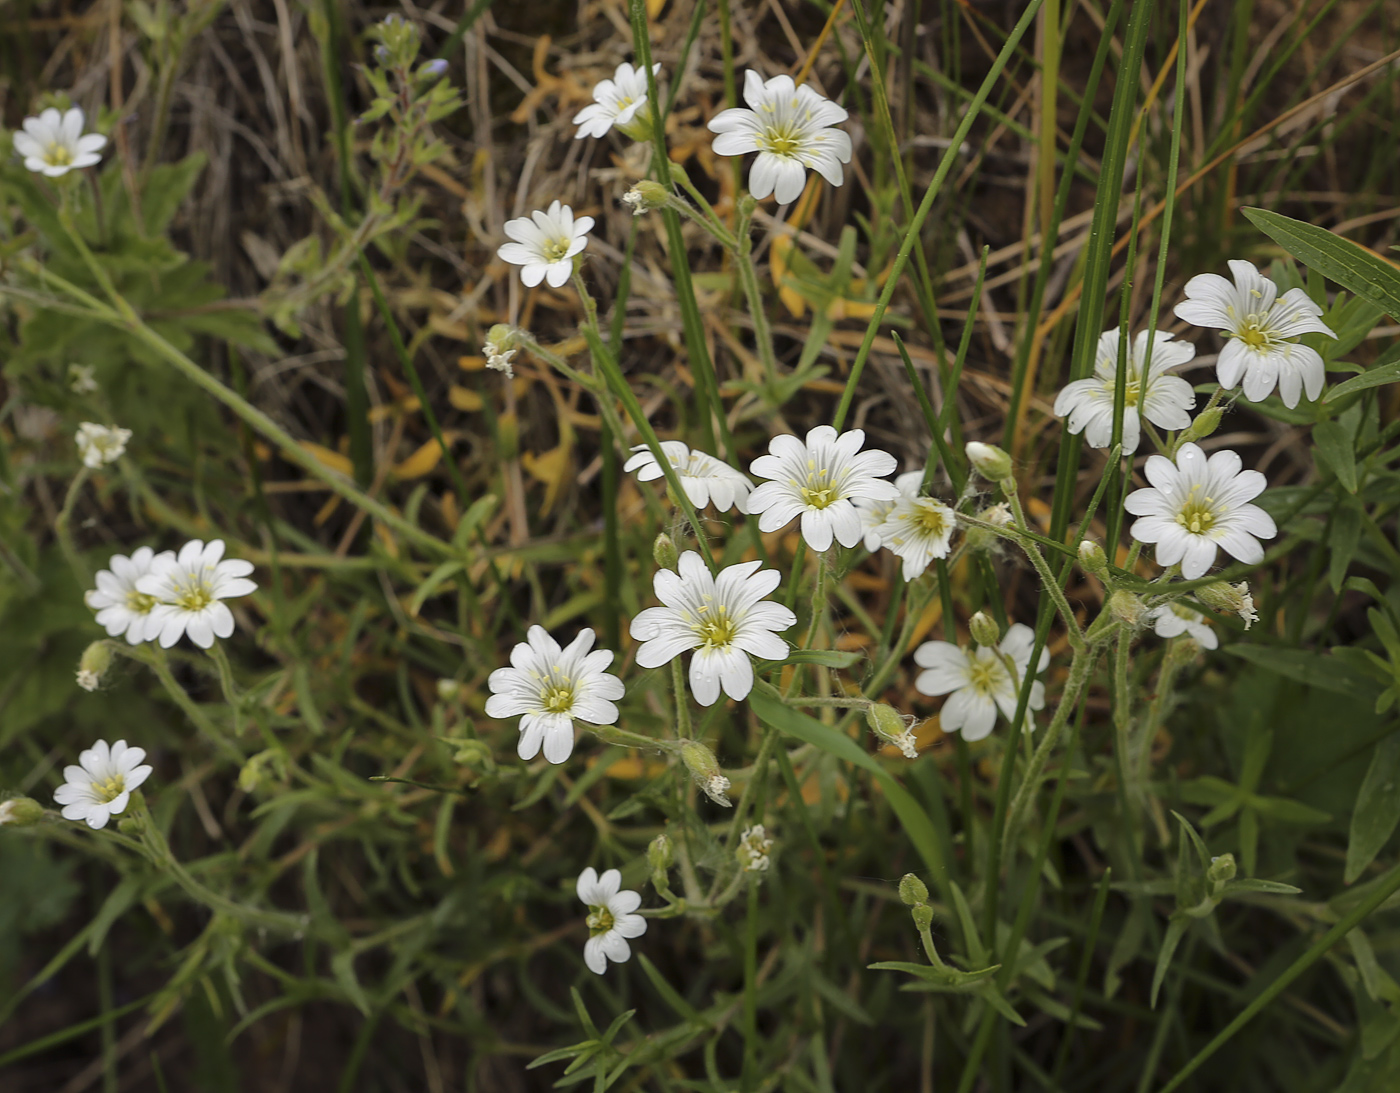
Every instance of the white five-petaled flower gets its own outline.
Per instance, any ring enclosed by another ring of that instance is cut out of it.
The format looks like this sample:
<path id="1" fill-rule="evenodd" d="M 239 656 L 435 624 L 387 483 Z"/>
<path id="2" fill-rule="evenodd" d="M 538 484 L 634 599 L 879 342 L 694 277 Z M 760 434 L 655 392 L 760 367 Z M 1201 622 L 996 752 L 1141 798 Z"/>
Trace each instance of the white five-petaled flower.
<path id="1" fill-rule="evenodd" d="M 539 625 L 529 627 L 526 642 L 518 643 L 511 652 L 511 666 L 493 670 L 487 682 L 492 692 L 484 711 L 493 718 L 520 716 L 517 752 L 522 760 L 531 760 L 543 750 L 547 762 L 560 765 L 570 757 L 574 743 L 574 719 L 595 725 L 614 725 L 620 713 L 614 702 L 625 695 L 621 680 L 606 672 L 615 654 L 607 649 L 591 650 L 596 636 L 592 629 L 583 628 L 569 645 L 564 648 Z"/>
<path id="2" fill-rule="evenodd" d="M 805 185 L 805 170 L 815 170 L 834 187 L 844 183 L 842 165 L 851 160 L 852 146 L 848 133 L 832 127 L 847 120 L 847 111 L 804 85 L 798 86 L 790 76 L 781 75 L 765 81 L 754 70 L 745 73 L 744 96 L 749 108 L 733 108 L 720 112 L 707 125 L 717 136 L 712 144 L 715 154 L 730 156 L 758 152 L 749 177 L 749 191 L 759 200 L 773 194 L 781 205 L 797 200 Z"/>
<path id="3" fill-rule="evenodd" d="M 110 817 L 122 813 L 129 803 L 130 793 L 139 787 L 152 772 L 152 767 L 141 765 L 147 754 L 141 747 L 128 747 L 123 739 L 110 746 L 103 740 L 98 740 L 91 749 L 83 751 L 79 757 L 79 765 L 68 765 L 64 771 L 65 783 L 55 790 L 54 799 L 61 806 L 64 819 L 84 821 L 95 830 L 105 827 Z"/>
<path id="4" fill-rule="evenodd" d="M 575 139 L 589 137 L 601 138 L 615 125 L 621 128 L 629 125 L 642 106 L 647 103 L 648 85 L 646 71 L 625 62 L 617 66 L 613 78 L 600 81 L 593 89 L 594 102 L 583 108 L 572 120 L 579 128 Z M 653 63 L 652 76 L 660 72 L 661 63 Z"/>
<path id="5" fill-rule="evenodd" d="M 874 501 L 896 501 L 900 495 L 895 485 L 882 477 L 896 470 L 895 457 L 877 448 L 862 452 L 865 436 L 858 428 L 839 434 L 828 424 L 810 429 L 804 441 L 788 434 L 771 439 L 768 454 L 755 459 L 749 467 L 753 475 L 767 480 L 748 497 L 748 513 L 760 515 L 760 531 L 777 531 L 800 515 L 802 535 L 808 546 L 818 552 L 826 552 L 834 538 L 844 547 L 853 547 L 862 539 L 862 519 L 853 502 L 859 497 Z"/>
<path id="6" fill-rule="evenodd" d="M 712 456 L 698 450 L 692 450 L 681 441 L 662 441 L 660 447 L 675 470 L 685 494 L 697 510 L 713 502 L 717 511 L 724 512 L 732 508 L 741 513 L 747 512 L 746 502 L 754 484 L 742 473 Z M 647 482 L 663 478 L 664 471 L 647 445 L 634 445 L 633 454 L 624 465 L 624 471 L 636 472 L 638 481 Z"/>
<path id="7" fill-rule="evenodd" d="M 1302 288 L 1292 288 L 1279 297 L 1277 285 L 1248 261 L 1233 260 L 1228 263 L 1235 283 L 1213 273 L 1194 276 L 1185 286 L 1186 299 L 1175 306 L 1175 315 L 1189 323 L 1218 330 L 1228 339 L 1217 360 L 1217 377 L 1223 388 L 1232 389 L 1243 381 L 1243 392 L 1249 401 L 1262 401 L 1277 387 L 1286 406 L 1295 408 L 1304 389 L 1310 402 L 1320 397 L 1325 381 L 1325 367 L 1320 353 L 1296 340 L 1305 333 L 1321 333 L 1336 338 L 1336 334 L 1321 321 L 1322 310 Z"/>
<path id="8" fill-rule="evenodd" d="M 917 579 L 934 560 L 948 556 L 955 520 L 954 511 L 938 499 L 922 494 L 922 472 L 915 474 L 911 472 L 900 476 L 895 483 L 899 495 L 878 525 L 867 536 L 867 544 L 872 534 L 887 549 L 903 560 L 903 578 L 907 582 Z"/>
<path id="9" fill-rule="evenodd" d="M 1180 446 L 1175 461 L 1157 454 L 1146 460 L 1145 473 L 1151 487 L 1136 490 L 1125 499 L 1125 510 L 1139 517 L 1130 528 L 1132 537 L 1144 543 L 1156 543 L 1155 558 L 1163 568 L 1180 562 L 1183 576 L 1190 581 L 1203 576 L 1214 562 L 1218 547 L 1241 562 L 1256 564 L 1264 558 L 1259 538 L 1272 538 L 1278 533 L 1274 521 L 1263 509 L 1249 503 L 1267 487 L 1266 478 L 1255 470 L 1242 470 L 1242 461 L 1237 453 L 1223 449 L 1208 458 L 1199 446 L 1189 442 Z"/>
<path id="10" fill-rule="evenodd" d="M 754 683 L 750 655 L 772 661 L 782 661 L 788 656 L 788 643 L 776 634 L 796 624 L 796 615 L 788 608 L 764 599 L 779 585 L 782 576 L 775 570 L 761 570 L 759 561 L 742 562 L 723 568 L 715 578 L 695 551 L 681 553 L 677 571 L 659 569 L 654 578 L 654 589 L 663 606 L 644 609 L 631 621 L 630 635 L 642 642 L 636 653 L 637 665 L 657 669 L 685 651 L 694 650 L 689 669 L 690 686 L 699 704 L 709 707 L 718 700 L 721 690 L 736 701 L 747 697 Z"/>
<path id="11" fill-rule="evenodd" d="M 1193 360 L 1196 350 L 1190 343 L 1173 341 L 1173 333 L 1159 330 L 1152 339 L 1151 365 L 1144 378 L 1143 364 L 1147 353 L 1148 331 L 1139 332 L 1132 342 L 1126 360 L 1125 398 L 1121 438 L 1124 453 L 1135 452 L 1140 442 L 1141 416 L 1162 429 L 1177 430 L 1188 427 L 1196 396 L 1188 381 L 1165 372 Z M 1069 383 L 1058 395 L 1054 407 L 1055 415 L 1068 418 L 1067 427 L 1071 433 L 1083 433 L 1090 446 L 1104 449 L 1111 444 L 1121 335 L 1117 328 L 1102 332 L 1098 345 L 1094 377 Z"/>
<path id="12" fill-rule="evenodd" d="M 232 613 L 223 600 L 248 595 L 257 590 L 256 582 L 246 579 L 255 567 L 244 559 L 223 559 L 225 545 L 222 540 L 190 540 L 176 554 L 165 552 L 152 560 L 150 572 L 136 579 L 136 590 L 157 600 L 146 624 L 145 640 L 159 640 L 161 647 L 170 648 L 186 633 L 198 647 L 209 649 L 216 638 L 228 638 L 234 631 L 235 623 Z"/>
<path id="13" fill-rule="evenodd" d="M 915 662 L 925 670 L 916 677 L 915 686 L 919 692 L 931 696 L 949 694 L 940 713 L 940 726 L 944 732 L 962 731 L 965 740 L 972 742 L 985 738 L 994 726 L 998 709 L 1010 721 L 1015 715 L 1020 689 L 1025 680 L 1034 644 L 1034 633 L 1027 625 L 1017 623 L 1012 625 L 996 647 L 975 645 L 967 650 L 945 641 L 928 641 L 914 652 Z M 1044 684 L 1037 680 L 1032 684 L 1026 711 L 1025 729 L 1034 728 L 1032 713 L 1045 707 Z M 1049 663 L 1049 652 L 1043 649 L 1033 675 L 1043 672 Z"/>
<path id="14" fill-rule="evenodd" d="M 569 279 L 573 270 L 573 257 L 586 247 L 588 233 L 594 225 L 593 218 L 586 216 L 575 218 L 572 209 L 555 200 L 546 211 L 535 210 L 529 216 L 508 220 L 503 227 L 510 240 L 498 249 L 498 256 L 510 264 L 521 266 L 520 277 L 526 287 L 536 287 L 543 279 L 552 288 L 562 287 Z"/>
<path id="15" fill-rule="evenodd" d="M 59 177 L 71 170 L 89 167 L 101 161 L 99 153 L 108 139 L 99 133 L 83 134 L 84 112 L 76 107 L 62 113 L 56 108 L 45 109 L 36 117 L 24 118 L 22 131 L 14 133 L 14 149 L 24 157 L 24 165 L 28 170 L 51 177 Z"/>
<path id="16" fill-rule="evenodd" d="M 1150 609 L 1146 615 L 1146 621 L 1152 624 L 1156 635 L 1168 639 L 1187 634 L 1205 650 L 1215 650 L 1218 646 L 1218 637 L 1206 622 L 1203 614 L 1188 607 L 1169 603 Z"/>
<path id="17" fill-rule="evenodd" d="M 159 636 L 159 626 L 151 626 L 154 612 L 159 603 L 158 598 L 138 590 L 137 582 L 152 572 L 158 557 L 164 562 L 175 560 L 175 553 L 167 551 L 158 556 L 150 547 L 140 547 L 129 557 L 120 554 L 110 557 L 109 568 L 96 573 L 96 589 L 88 591 L 84 597 L 87 605 L 97 612 L 96 620 L 112 638 L 123 634 L 129 644 L 136 645 Z"/>
<path id="18" fill-rule="evenodd" d="M 579 875 L 576 888 L 578 897 L 590 909 L 586 921 L 591 935 L 584 947 L 584 960 L 590 970 L 600 975 L 605 972 L 608 961 L 622 963 L 629 960 L 631 953 L 628 939 L 642 936 L 647 930 L 647 919 L 635 913 L 641 902 L 641 894 L 630 890 L 620 890 L 621 875 L 618 869 L 609 869 L 599 877 L 594 867 L 588 867 Z"/>
<path id="19" fill-rule="evenodd" d="M 116 461 L 125 453 L 126 444 L 132 435 L 130 430 L 87 422 L 82 422 L 75 436 L 75 443 L 83 463 L 88 469 L 96 469 Z"/>

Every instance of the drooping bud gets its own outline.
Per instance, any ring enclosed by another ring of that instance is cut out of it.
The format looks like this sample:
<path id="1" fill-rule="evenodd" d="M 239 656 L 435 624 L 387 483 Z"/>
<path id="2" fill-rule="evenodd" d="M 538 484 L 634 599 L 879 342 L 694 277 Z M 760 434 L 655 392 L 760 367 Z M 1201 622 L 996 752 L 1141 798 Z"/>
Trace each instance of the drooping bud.
<path id="1" fill-rule="evenodd" d="M 44 808 L 31 798 L 20 796 L 0 802 L 0 826 L 12 826 L 21 827 L 32 826 L 40 822 L 44 814 Z"/>
<path id="2" fill-rule="evenodd" d="M 1214 407 L 1201 412 L 1180 435 L 1177 443 L 1194 442 L 1209 436 L 1217 430 L 1223 417 L 1223 409 L 1219 407 Z"/>
<path id="3" fill-rule="evenodd" d="M 1222 580 L 1197 589 L 1195 594 L 1201 602 L 1218 611 L 1234 613 L 1244 621 L 1246 630 L 1259 620 L 1247 582 L 1232 585 Z"/>
<path id="4" fill-rule="evenodd" d="M 983 612 L 977 611 L 969 621 L 969 628 L 974 641 L 980 646 L 996 646 L 1001 640 L 1000 628 L 996 621 Z"/>
<path id="5" fill-rule="evenodd" d="M 926 902 L 929 894 L 925 883 L 913 873 L 907 873 L 901 880 L 899 886 L 899 894 L 902 901 L 909 906 L 916 906 Z"/>
<path id="6" fill-rule="evenodd" d="M 1107 573 L 1108 567 L 1107 557 L 1102 547 L 1096 542 L 1086 538 L 1079 544 L 1078 555 L 1081 566 L 1085 572 L 1098 577 L 1102 577 Z"/>
<path id="7" fill-rule="evenodd" d="M 678 565 L 678 552 L 674 542 L 668 534 L 664 532 L 657 535 L 653 545 L 653 559 L 660 568 L 675 570 Z"/>
<path id="8" fill-rule="evenodd" d="M 483 353 L 486 359 L 486 367 L 504 373 L 508 379 L 514 376 L 511 361 L 522 342 L 522 332 L 516 327 L 506 324 L 495 324 L 489 330 L 483 348 Z"/>
<path id="9" fill-rule="evenodd" d="M 649 845 L 647 852 L 647 861 L 653 872 L 659 871 L 663 873 L 670 868 L 674 861 L 674 848 L 670 838 L 667 834 L 663 833 L 656 836 Z"/>
<path id="10" fill-rule="evenodd" d="M 671 198 L 668 189 L 653 180 L 641 180 L 623 195 L 622 202 L 632 210 L 634 216 L 638 216 L 645 212 L 663 208 L 669 204 Z"/>
<path id="11" fill-rule="evenodd" d="M 765 872 L 770 868 L 771 862 L 770 852 L 774 844 L 774 840 L 766 836 L 764 825 L 756 824 L 747 829 L 742 833 L 735 850 L 735 856 L 742 870 L 749 872 Z"/>
<path id="12" fill-rule="evenodd" d="M 724 807 L 733 807 L 727 796 L 731 781 L 724 776 L 713 752 L 705 745 L 696 741 L 686 741 L 680 748 L 681 758 L 700 789 L 715 803 Z"/>
<path id="13" fill-rule="evenodd" d="M 978 474 L 990 481 L 1000 483 L 1012 477 L 1012 464 L 1010 456 L 1002 449 L 994 445 L 974 441 L 967 443 L 965 451 L 971 464 Z"/>
<path id="14" fill-rule="evenodd" d="M 76 677 L 78 685 L 85 690 L 91 692 L 97 690 L 110 665 L 113 656 L 110 643 L 103 639 L 90 644 L 82 655 Z"/>
<path id="15" fill-rule="evenodd" d="M 1125 625 L 1132 627 L 1138 626 L 1145 612 L 1145 608 L 1140 598 L 1134 594 L 1121 590 L 1117 590 L 1108 599 L 1108 609 L 1112 616 Z"/>
<path id="16" fill-rule="evenodd" d="M 870 728 L 880 739 L 899 748 L 906 758 L 914 759 L 918 757 L 917 745 L 911 728 L 914 720 L 898 713 L 894 708 L 884 704 L 874 704 L 866 709 L 866 721 Z"/>

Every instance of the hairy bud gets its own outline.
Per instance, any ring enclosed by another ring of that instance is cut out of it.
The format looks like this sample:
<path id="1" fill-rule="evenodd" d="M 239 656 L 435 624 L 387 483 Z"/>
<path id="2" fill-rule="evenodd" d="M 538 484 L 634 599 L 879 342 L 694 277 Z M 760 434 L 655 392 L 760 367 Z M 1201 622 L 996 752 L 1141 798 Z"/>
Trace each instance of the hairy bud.
<path id="1" fill-rule="evenodd" d="M 1092 540 L 1086 539 L 1081 542 L 1078 549 L 1078 555 L 1081 566 L 1087 573 L 1101 578 L 1107 573 L 1108 563 L 1106 555 L 1102 547 Z"/>
<path id="2" fill-rule="evenodd" d="M 78 685 L 88 692 L 96 691 L 110 665 L 113 656 L 110 643 L 103 639 L 90 644 L 82 655 L 76 677 Z"/>
<path id="3" fill-rule="evenodd" d="M 1146 610 L 1140 598 L 1133 594 L 1125 591 L 1120 590 L 1113 593 L 1108 599 L 1108 609 L 1112 616 L 1125 625 L 1132 627 L 1138 626 Z"/>
<path id="4" fill-rule="evenodd" d="M 1195 594 L 1200 601 L 1218 611 L 1234 613 L 1243 620 L 1246 629 L 1259 620 L 1247 582 L 1232 585 L 1222 580 L 1196 590 Z"/>
<path id="5" fill-rule="evenodd" d="M 1231 880 L 1235 877 L 1237 870 L 1235 858 L 1230 852 L 1213 857 L 1207 872 L 1207 879 L 1212 886 L 1217 888 Z"/>
<path id="6" fill-rule="evenodd" d="M 20 796 L 0 802 L 0 826 L 9 825 L 19 827 L 32 826 L 40 822 L 44 814 L 44 808 L 31 798 Z"/>
<path id="7" fill-rule="evenodd" d="M 678 552 L 674 542 L 670 536 L 664 532 L 657 535 L 653 545 L 653 559 L 660 568 L 675 570 L 678 565 Z"/>
<path id="8" fill-rule="evenodd" d="M 1180 435 L 1179 441 L 1183 443 L 1197 441 L 1213 434 L 1218 428 L 1223 417 L 1223 408 L 1215 407 L 1202 411 Z"/>
<path id="9" fill-rule="evenodd" d="M 699 788 L 715 803 L 724 807 L 733 807 L 727 795 L 731 781 L 724 776 L 713 752 L 705 745 L 696 741 L 687 741 L 681 745 L 680 754 L 683 761 Z"/>
<path id="10" fill-rule="evenodd" d="M 899 894 L 902 901 L 909 906 L 916 906 L 926 902 L 929 894 L 925 883 L 913 873 L 907 873 L 901 880 L 899 886 Z"/>
<path id="11" fill-rule="evenodd" d="M 1001 638 L 1000 628 L 996 621 L 983 612 L 977 611 L 969 621 L 969 628 L 974 641 L 981 646 L 996 646 Z"/>
<path id="12" fill-rule="evenodd" d="M 973 467 L 982 477 L 999 484 L 1012 477 L 1012 464 L 1010 456 L 1002 448 L 976 441 L 967 443 L 965 451 Z"/>
<path id="13" fill-rule="evenodd" d="M 865 716 L 867 723 L 873 732 L 882 740 L 899 748 L 906 758 L 914 759 L 918 757 L 917 747 L 911 730 L 912 718 L 907 718 L 892 707 L 884 704 L 876 704 L 867 708 Z"/>
<path id="14" fill-rule="evenodd" d="M 648 864 L 652 870 L 664 872 L 670 868 L 674 861 L 674 847 L 670 838 L 667 834 L 663 833 L 656 836 L 648 846 L 647 855 Z"/>

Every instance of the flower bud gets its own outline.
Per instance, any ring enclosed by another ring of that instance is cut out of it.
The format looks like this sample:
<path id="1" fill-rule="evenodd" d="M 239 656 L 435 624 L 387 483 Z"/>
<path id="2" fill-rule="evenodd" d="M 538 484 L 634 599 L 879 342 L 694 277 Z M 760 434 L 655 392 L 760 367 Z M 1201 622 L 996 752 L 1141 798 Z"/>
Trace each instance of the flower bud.
<path id="1" fill-rule="evenodd" d="M 749 872 L 765 872 L 770 868 L 771 862 L 770 852 L 775 840 L 766 836 L 765 827 L 761 824 L 757 824 L 743 831 L 735 850 L 735 856 L 742 870 Z"/>
<path id="2" fill-rule="evenodd" d="M 977 473 L 987 480 L 1000 483 L 1012 477 L 1012 465 L 1010 456 L 1002 449 L 996 446 L 974 441 L 967 443 L 965 451 L 970 462 Z"/>
<path id="3" fill-rule="evenodd" d="M 889 705 L 875 704 L 866 709 L 866 721 L 870 728 L 880 739 L 899 748 L 906 758 L 914 759 L 918 757 L 917 747 L 911 728 L 914 719 L 905 717 Z"/>
<path id="4" fill-rule="evenodd" d="M 911 915 L 917 927 L 921 932 L 927 930 L 931 927 L 934 916 L 933 910 L 925 904 L 920 904 L 911 908 Z"/>
<path id="5" fill-rule="evenodd" d="M 742 194 L 737 203 L 737 210 L 741 218 L 746 221 L 752 218 L 757 207 L 757 201 L 749 192 L 745 191 Z"/>
<path id="6" fill-rule="evenodd" d="M 1081 566 L 1085 572 L 1098 577 L 1102 577 L 1107 573 L 1108 565 L 1106 555 L 1102 547 L 1093 540 L 1085 539 L 1079 544 L 1078 555 Z"/>
<path id="7" fill-rule="evenodd" d="M 1195 594 L 1200 601 L 1218 611 L 1237 614 L 1244 622 L 1246 631 L 1258 618 L 1247 582 L 1232 585 L 1222 580 L 1195 590 Z"/>
<path id="8" fill-rule="evenodd" d="M 90 644 L 82 655 L 76 677 L 78 685 L 87 691 L 91 692 L 97 689 L 110 665 L 113 656 L 110 643 L 103 639 Z"/>
<path id="9" fill-rule="evenodd" d="M 669 204 L 671 196 L 667 188 L 657 182 L 648 179 L 637 182 L 622 198 L 624 204 L 632 208 L 634 215 L 640 215 L 644 212 L 663 208 Z"/>
<path id="10" fill-rule="evenodd" d="M 490 747 L 484 741 L 470 737 L 445 739 L 454 747 L 453 762 L 474 769 L 479 769 L 485 773 L 494 773 L 496 766 Z"/>
<path id="11" fill-rule="evenodd" d="M 41 821 L 45 808 L 31 798 L 20 796 L 0 802 L 0 826 L 9 825 L 19 827 L 33 826 Z"/>
<path id="12" fill-rule="evenodd" d="M 913 873 L 907 873 L 901 880 L 899 886 L 899 894 L 902 901 L 909 906 L 916 906 L 926 902 L 929 894 L 926 886 L 922 880 Z"/>
<path id="13" fill-rule="evenodd" d="M 649 845 L 647 852 L 647 861 L 652 871 L 664 873 L 670 868 L 674 861 L 674 848 L 670 838 L 667 834 L 663 833 L 656 836 Z"/>
<path id="14" fill-rule="evenodd" d="M 988 529 L 974 525 L 966 526 L 964 540 L 968 549 L 974 551 L 991 551 L 1000 545 L 999 537 Z M 976 514 L 979 520 L 1004 528 L 1012 526 L 1014 519 L 1007 503 L 999 502 L 984 509 Z"/>
<path id="15" fill-rule="evenodd" d="M 461 694 L 461 683 L 457 680 L 446 678 L 439 678 L 436 683 L 436 692 L 439 700 L 443 702 L 452 702 Z"/>
<path id="16" fill-rule="evenodd" d="M 1218 887 L 1233 879 L 1237 871 L 1236 861 L 1232 853 L 1227 853 L 1213 857 L 1207 872 L 1207 879 L 1213 887 Z"/>
<path id="17" fill-rule="evenodd" d="M 733 807 L 727 796 L 731 781 L 723 775 L 713 752 L 705 745 L 696 741 L 686 741 L 681 745 L 680 752 L 682 760 L 701 790 L 715 803 L 724 807 Z"/>
<path id="18" fill-rule="evenodd" d="M 663 532 L 657 535 L 653 545 L 653 559 L 660 568 L 675 570 L 678 565 L 678 552 L 674 542 L 668 534 Z"/>
<path id="19" fill-rule="evenodd" d="M 447 72 L 448 62 L 443 59 L 434 59 L 421 66 L 417 73 L 417 79 L 424 81 L 434 81 L 439 79 Z"/>
<path id="20" fill-rule="evenodd" d="M 1218 428 L 1223 417 L 1223 409 L 1219 407 L 1214 407 L 1201 412 L 1180 435 L 1179 443 L 1198 441 L 1213 434 Z"/>
<path id="21" fill-rule="evenodd" d="M 1141 621 L 1145 611 L 1144 605 L 1139 597 L 1123 590 L 1114 592 L 1108 599 L 1108 609 L 1112 616 L 1120 622 L 1130 627 L 1136 627 Z"/>
<path id="22" fill-rule="evenodd" d="M 1000 628 L 996 621 L 983 612 L 977 611 L 969 621 L 969 628 L 974 641 L 981 646 L 996 646 L 1001 638 Z"/>

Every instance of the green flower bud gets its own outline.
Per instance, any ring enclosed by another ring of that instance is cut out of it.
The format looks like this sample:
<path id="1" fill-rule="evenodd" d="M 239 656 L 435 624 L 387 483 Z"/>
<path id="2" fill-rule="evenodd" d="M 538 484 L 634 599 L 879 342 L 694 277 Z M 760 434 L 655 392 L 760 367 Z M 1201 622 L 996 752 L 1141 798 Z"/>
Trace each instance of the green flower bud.
<path id="1" fill-rule="evenodd" d="M 444 738 L 444 742 L 451 744 L 454 748 L 453 762 L 474 769 L 479 769 L 486 773 L 492 773 L 497 769 L 490 747 L 482 740 L 471 738 Z"/>
<path id="2" fill-rule="evenodd" d="M 674 542 L 668 534 L 664 532 L 657 535 L 653 545 L 653 559 L 660 568 L 675 570 L 678 565 L 678 552 Z"/>
<path id="3" fill-rule="evenodd" d="M 1102 577 L 1107 573 L 1108 563 L 1106 555 L 1102 547 L 1092 540 L 1086 539 L 1081 542 L 1078 549 L 1078 554 L 1080 563 L 1085 572 L 1095 576 Z"/>
<path id="4" fill-rule="evenodd" d="M 82 655 L 76 677 L 78 685 L 87 691 L 91 692 L 97 689 L 110 665 L 113 657 L 110 641 L 100 640 L 90 644 Z"/>
<path id="5" fill-rule="evenodd" d="M 1207 872 L 1207 879 L 1214 888 L 1226 883 L 1235 877 L 1237 870 L 1236 862 L 1232 853 L 1226 853 L 1221 855 L 1213 857 Z"/>
<path id="6" fill-rule="evenodd" d="M 920 904 L 911 908 L 911 915 L 917 927 L 921 932 L 927 930 L 931 927 L 934 916 L 933 909 L 924 904 Z"/>
<path id="7" fill-rule="evenodd" d="M 908 872 L 901 880 L 899 886 L 900 899 L 908 906 L 916 906 L 926 902 L 929 894 L 926 886 L 922 880 L 914 874 Z"/>
<path id="8" fill-rule="evenodd" d="M 1000 628 L 996 621 L 983 612 L 979 611 L 972 616 L 969 622 L 970 631 L 974 641 L 979 645 L 993 647 L 997 645 L 1001 639 Z"/>
<path id="9" fill-rule="evenodd" d="M 918 757 L 917 748 L 911 728 L 913 720 L 900 714 L 893 708 L 884 704 L 876 704 L 867 708 L 865 716 L 867 723 L 873 732 L 882 740 L 899 748 L 907 758 L 914 759 Z"/>
<path id="10" fill-rule="evenodd" d="M 1195 590 L 1195 594 L 1200 601 L 1218 611 L 1237 614 L 1244 622 L 1246 629 L 1259 620 L 1247 582 L 1232 585 L 1222 580 Z"/>
<path id="11" fill-rule="evenodd" d="M 674 848 L 670 838 L 667 834 L 663 833 L 655 837 L 649 845 L 647 853 L 647 860 L 652 871 L 664 873 L 670 868 L 674 861 Z"/>
<path id="12" fill-rule="evenodd" d="M 974 551 L 990 551 L 1000 546 L 1000 538 L 988 529 L 972 525 L 966 527 L 964 540 L 968 549 Z M 979 520 L 1004 528 L 1012 526 L 1014 520 L 1009 507 L 1004 501 L 986 508 L 976 514 Z"/>
<path id="13" fill-rule="evenodd" d="M 632 210 L 635 217 L 645 212 L 663 208 L 670 204 L 671 196 L 667 188 L 652 180 L 641 180 L 623 195 L 622 202 Z"/>
<path id="14" fill-rule="evenodd" d="M 45 810 L 39 803 L 30 798 L 21 796 L 0 802 L 0 826 L 9 825 L 19 827 L 33 826 L 41 821 Z"/>
<path id="15" fill-rule="evenodd" d="M 1010 456 L 1002 449 L 996 446 L 974 441 L 967 443 L 965 450 L 969 460 L 975 470 L 985 479 L 998 483 L 1012 478 L 1012 464 Z"/>
<path id="16" fill-rule="evenodd" d="M 698 787 L 715 803 L 724 807 L 733 807 L 727 796 L 731 781 L 721 773 L 721 769 L 713 752 L 705 745 L 696 741 L 686 741 L 681 745 L 680 752 L 682 760 L 690 772 Z"/>
<path id="17" fill-rule="evenodd" d="M 1129 627 L 1136 627 L 1141 621 L 1145 611 L 1144 606 L 1140 598 L 1133 594 L 1125 591 L 1120 590 L 1114 592 L 1108 599 L 1108 609 L 1112 616 Z"/>
<path id="18" fill-rule="evenodd" d="M 441 702 L 451 702 L 457 699 L 461 692 L 461 683 L 455 679 L 441 678 L 436 681 L 436 693 Z"/>
<path id="19" fill-rule="evenodd" d="M 1194 442 L 1211 435 L 1217 430 L 1223 417 L 1223 408 L 1215 407 L 1200 413 L 1180 435 L 1179 442 Z"/>

